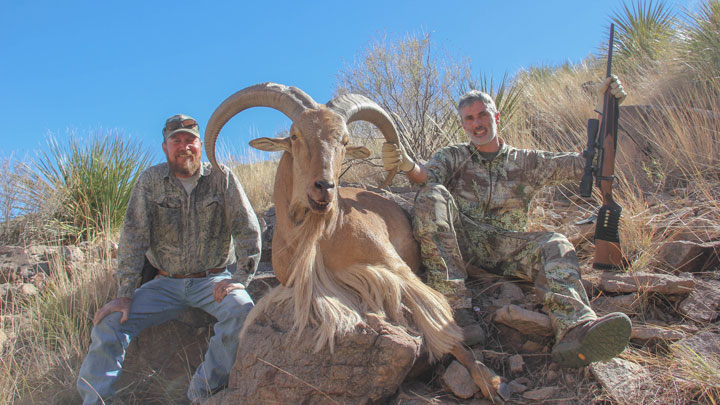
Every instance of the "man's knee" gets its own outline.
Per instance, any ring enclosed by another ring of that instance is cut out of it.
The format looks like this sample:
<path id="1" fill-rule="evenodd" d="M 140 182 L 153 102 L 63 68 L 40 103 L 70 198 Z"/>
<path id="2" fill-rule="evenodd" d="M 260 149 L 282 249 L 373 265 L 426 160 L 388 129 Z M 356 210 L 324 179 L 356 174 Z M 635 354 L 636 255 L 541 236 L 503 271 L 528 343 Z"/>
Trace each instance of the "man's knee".
<path id="1" fill-rule="evenodd" d="M 559 260 L 577 264 L 577 256 L 573 245 L 569 241 L 565 235 L 558 233 L 549 233 L 547 239 L 541 246 L 543 251 L 543 255 L 546 262 L 555 261 Z"/>
<path id="2" fill-rule="evenodd" d="M 227 315 L 228 317 L 244 319 L 254 306 L 253 302 L 246 290 L 234 290 L 223 299 L 223 310 Z"/>

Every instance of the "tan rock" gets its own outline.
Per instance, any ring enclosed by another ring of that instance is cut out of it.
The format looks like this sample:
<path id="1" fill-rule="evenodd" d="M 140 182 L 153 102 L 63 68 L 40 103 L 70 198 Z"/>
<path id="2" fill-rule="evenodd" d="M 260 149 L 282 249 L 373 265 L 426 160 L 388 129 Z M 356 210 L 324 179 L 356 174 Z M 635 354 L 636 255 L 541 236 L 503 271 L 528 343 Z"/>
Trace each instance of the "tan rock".
<path id="1" fill-rule="evenodd" d="M 661 326 L 650 325 L 632 326 L 631 339 L 648 342 L 661 341 L 659 340 L 668 341 L 676 341 L 685 338 L 686 334 L 681 331 L 665 328 Z"/>
<path id="2" fill-rule="evenodd" d="M 253 323 L 247 325 L 244 340 L 240 343 L 236 361 L 230 374 L 229 385 L 221 402 L 210 402 L 227 404 L 242 403 L 357 403 L 378 402 L 395 393 L 420 355 L 422 342 L 420 338 L 409 334 L 405 329 L 391 325 L 375 317 L 368 317 L 366 325 L 359 325 L 355 332 L 336 337 L 333 352 L 326 346 L 315 353 L 314 330 L 309 326 L 304 330 L 300 339 L 295 339 L 292 329 L 294 320 L 293 312 L 289 306 L 278 305 L 258 314 Z"/>
<path id="3" fill-rule="evenodd" d="M 17 298 L 28 298 L 36 296 L 39 294 L 39 290 L 34 284 L 28 283 L 24 283 L 15 288 L 15 293 Z"/>
<path id="4" fill-rule="evenodd" d="M 520 354 L 511 356 L 508 360 L 508 364 L 510 371 L 512 375 L 518 375 L 522 374 L 525 364 L 524 359 Z"/>
<path id="5" fill-rule="evenodd" d="M 532 334 L 544 336 L 553 336 L 553 332 L 550 319 L 547 315 L 527 310 L 515 305 L 508 305 L 499 309 L 493 314 L 493 322 L 501 323 L 513 328 L 524 334 Z"/>
<path id="6" fill-rule="evenodd" d="M 544 387 L 536 390 L 528 391 L 523 394 L 523 398 L 534 401 L 544 401 L 552 398 L 556 393 L 559 389 L 553 386 L 554 387 Z"/>
<path id="7" fill-rule="evenodd" d="M 613 312 L 634 313 L 637 311 L 640 305 L 639 294 L 637 293 L 633 293 L 629 294 L 625 294 L 616 296 L 600 296 L 591 303 L 593 310 L 599 313 L 604 314 Z"/>
<path id="8" fill-rule="evenodd" d="M 442 376 L 443 385 L 447 387 L 455 395 L 461 398 L 470 398 L 480 390 L 474 382 L 467 369 L 458 362 L 457 361 L 453 361 Z"/>
<path id="9" fill-rule="evenodd" d="M 602 274 L 601 287 L 604 291 L 615 293 L 650 292 L 655 292 L 663 294 L 687 294 L 693 291 L 695 287 L 695 282 L 691 275 L 686 275 L 682 277 L 670 275 L 653 273 L 618 273 L 606 272 Z"/>
<path id="10" fill-rule="evenodd" d="M 513 394 L 522 393 L 526 391 L 528 387 L 517 380 L 513 380 L 508 384 L 508 388 L 512 395 Z"/>
<path id="11" fill-rule="evenodd" d="M 704 281 L 697 281 L 695 290 L 691 292 L 687 298 L 681 302 L 678 309 L 680 313 L 696 321 L 703 322 L 710 322 L 717 318 L 720 307 L 720 282 L 716 281 Z"/>
<path id="12" fill-rule="evenodd" d="M 648 400 L 653 403 L 654 393 L 652 387 L 653 381 L 651 373 L 642 366 L 623 359 L 615 358 L 605 362 L 600 362 L 592 363 L 589 367 L 593 374 L 612 398 L 619 403 L 627 404 L 644 403 Z"/>
<path id="13" fill-rule="evenodd" d="M 522 346 L 521 348 L 523 352 L 530 353 L 537 353 L 542 351 L 545 347 L 545 346 L 539 343 L 535 342 L 531 340 L 527 340 Z"/>
<path id="14" fill-rule="evenodd" d="M 711 268 L 715 268 L 718 264 L 720 260 L 717 253 L 720 248 L 720 241 L 698 242 L 683 240 L 678 241 L 672 241 L 663 243 L 658 250 L 656 258 L 658 262 L 675 270 L 686 272 L 699 272 Z"/>

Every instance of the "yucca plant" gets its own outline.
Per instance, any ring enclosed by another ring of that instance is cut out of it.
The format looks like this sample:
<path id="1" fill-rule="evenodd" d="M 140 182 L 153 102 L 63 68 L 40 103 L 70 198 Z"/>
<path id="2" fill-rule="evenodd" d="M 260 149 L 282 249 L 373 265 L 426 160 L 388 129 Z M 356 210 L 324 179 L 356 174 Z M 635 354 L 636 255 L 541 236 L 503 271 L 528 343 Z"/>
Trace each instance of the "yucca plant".
<path id="1" fill-rule="evenodd" d="M 493 75 L 482 74 L 479 80 L 473 81 L 470 87 L 489 94 L 492 96 L 498 110 L 501 114 L 500 129 L 512 124 L 513 120 L 520 105 L 523 93 L 523 82 L 510 79 L 506 72 L 496 87 L 496 84 Z M 461 93 L 465 93 L 466 89 L 461 89 Z"/>
<path id="2" fill-rule="evenodd" d="M 123 220 L 132 189 L 139 174 L 147 168 L 151 160 L 149 152 L 143 150 L 141 143 L 129 141 L 126 135 L 116 131 L 110 131 L 104 134 L 95 134 L 87 142 L 73 135 L 68 138 L 68 145 L 62 146 L 52 137 L 48 139 L 49 151 L 43 151 L 33 163 L 40 176 L 39 183 L 43 185 L 45 190 L 40 194 L 35 194 L 39 199 L 52 194 L 57 206 L 52 214 L 61 235 L 73 242 L 80 240 L 89 240 L 119 227 Z"/>
<path id="3" fill-rule="evenodd" d="M 616 59 L 621 71 L 630 72 L 642 71 L 671 52 L 677 31 L 677 18 L 674 12 L 661 0 L 656 2 L 639 0 L 629 5 L 625 2 L 621 9 L 617 11 L 611 16 L 611 20 L 615 25 L 615 39 Z"/>
<path id="4" fill-rule="evenodd" d="M 687 18 L 682 27 L 683 35 L 682 35 L 685 52 L 685 63 L 696 75 L 702 81 L 720 81 L 720 0 L 703 0 L 698 6 L 696 12 L 686 12 Z"/>

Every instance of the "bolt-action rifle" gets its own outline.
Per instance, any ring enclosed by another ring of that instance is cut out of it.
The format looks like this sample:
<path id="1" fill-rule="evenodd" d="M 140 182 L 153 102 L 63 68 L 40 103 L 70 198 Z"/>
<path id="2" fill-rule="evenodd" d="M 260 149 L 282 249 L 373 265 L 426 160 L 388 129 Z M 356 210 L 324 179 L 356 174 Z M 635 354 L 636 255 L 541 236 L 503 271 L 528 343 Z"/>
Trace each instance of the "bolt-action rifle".
<path id="1" fill-rule="evenodd" d="M 619 225 L 622 207 L 614 201 L 612 194 L 613 181 L 615 180 L 614 167 L 617 143 L 619 112 L 619 105 L 617 99 L 612 95 L 610 86 L 605 92 L 601 121 L 589 118 L 587 128 L 588 140 L 586 150 L 582 153 L 586 160 L 585 171 L 580 184 L 580 195 L 584 197 L 591 197 L 594 177 L 602 196 L 602 205 L 598 210 L 595 234 L 595 253 L 593 265 L 594 269 L 610 270 L 619 269 L 625 267 L 627 263 L 623 256 L 620 248 Z M 611 77 L 611 69 L 614 34 L 614 24 L 611 24 L 608 51 L 606 76 Z"/>

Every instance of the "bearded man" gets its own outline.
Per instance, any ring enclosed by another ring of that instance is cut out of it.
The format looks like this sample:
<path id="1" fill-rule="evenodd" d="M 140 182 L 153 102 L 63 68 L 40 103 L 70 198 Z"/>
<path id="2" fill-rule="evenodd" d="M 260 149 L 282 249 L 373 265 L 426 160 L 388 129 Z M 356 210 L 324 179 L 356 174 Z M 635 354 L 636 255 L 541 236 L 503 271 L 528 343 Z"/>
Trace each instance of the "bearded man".
<path id="1" fill-rule="evenodd" d="M 584 172 L 585 159 L 578 153 L 519 149 L 506 144 L 498 135 L 499 113 L 493 100 L 488 94 L 473 90 L 460 98 L 458 105 L 461 122 L 470 142 L 446 147 L 438 151 L 425 166 L 414 162 L 401 148 L 387 142 L 383 147 L 383 161 L 386 170 L 400 169 L 412 182 L 423 185 L 416 196 L 413 219 L 414 235 L 420 244 L 422 260 L 427 272 L 427 283 L 448 297 L 459 318 L 471 318 L 471 298 L 465 286 L 468 268 L 481 268 L 497 274 L 520 278 L 534 283 L 538 296 L 550 318 L 557 339 L 552 354 L 555 361 L 564 366 L 579 367 L 595 361 L 610 359 L 623 351 L 628 343 L 631 331 L 631 320 L 623 313 L 612 313 L 599 318 L 591 308 L 582 284 L 579 265 L 573 245 L 560 233 L 526 231 L 530 203 L 538 190 L 547 185 L 580 180 Z M 600 104 L 595 111 L 602 113 L 602 98 L 607 88 L 621 102 L 626 95 L 618 79 L 613 77 L 605 80 L 600 88 Z"/>
<path id="2" fill-rule="evenodd" d="M 129 202 L 119 242 L 117 276 L 119 285 L 117 297 L 98 310 L 93 319 L 92 343 L 79 373 L 77 387 L 86 405 L 110 401 L 115 394 L 114 383 L 120 375 L 126 350 L 131 340 L 145 328 L 171 320 L 190 307 L 200 308 L 218 319 L 204 359 L 193 375 L 187 394 L 191 402 L 199 402 L 225 386 L 237 352 L 239 332 L 253 303 L 242 282 L 254 274 L 260 258 L 260 227 L 256 216 L 238 180 L 226 166 L 222 171 L 214 171 L 210 164 L 201 162 L 202 143 L 197 121 L 187 115 L 177 114 L 165 121 L 162 147 L 168 162 L 149 167 L 138 179 Z M 155 278 L 137 287 L 145 259 L 158 271 Z M 168 345 L 177 345 L 183 342 L 167 342 Z M 234 275 L 227 269 L 235 269 Z"/>

